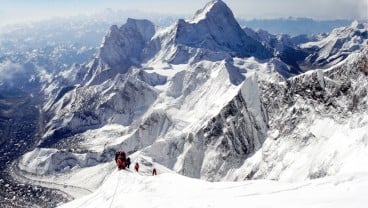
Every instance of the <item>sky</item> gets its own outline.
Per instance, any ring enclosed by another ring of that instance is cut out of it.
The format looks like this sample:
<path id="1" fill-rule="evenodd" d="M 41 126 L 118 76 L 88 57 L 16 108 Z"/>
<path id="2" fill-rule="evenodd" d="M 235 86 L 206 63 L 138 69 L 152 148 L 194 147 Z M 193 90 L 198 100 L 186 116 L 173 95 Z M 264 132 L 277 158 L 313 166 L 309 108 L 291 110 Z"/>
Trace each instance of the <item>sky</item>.
<path id="1" fill-rule="evenodd" d="M 55 17 L 72 16 L 82 14 L 95 13 L 109 8 L 123 10 L 139 10 L 151 13 L 184 15 L 189 16 L 202 7 L 210 0 L 184 0 L 180 1 L 174 0 L 82 0 L 0 0 L 0 24 L 45 19 Z M 250 19 L 264 19 L 288 17 L 307 17 L 317 19 L 368 19 L 368 0 L 224 0 L 233 11 L 235 16 Z"/>

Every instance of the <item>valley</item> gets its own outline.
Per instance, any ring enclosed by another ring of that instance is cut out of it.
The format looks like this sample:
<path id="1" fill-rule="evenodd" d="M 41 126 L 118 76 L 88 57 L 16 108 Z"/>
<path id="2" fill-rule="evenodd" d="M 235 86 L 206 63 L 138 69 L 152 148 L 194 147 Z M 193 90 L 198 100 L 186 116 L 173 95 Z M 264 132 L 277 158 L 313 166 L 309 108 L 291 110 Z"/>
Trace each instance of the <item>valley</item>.
<path id="1" fill-rule="evenodd" d="M 0 154 L 0 184 L 3 187 L 0 192 L 0 203 L 2 207 L 52 207 L 61 202 L 65 202 L 63 195 L 59 194 L 58 191 L 17 181 L 12 178 L 9 172 L 9 168 L 13 162 L 17 162 L 21 156 L 21 155 L 37 146 L 39 135 L 38 136 L 41 121 L 39 108 L 40 102 L 38 96 L 30 96 L 29 94 L 15 88 L 10 89 L 4 89 L 0 91 L 0 117 L 1 135 L 0 139 L 1 143 Z"/>

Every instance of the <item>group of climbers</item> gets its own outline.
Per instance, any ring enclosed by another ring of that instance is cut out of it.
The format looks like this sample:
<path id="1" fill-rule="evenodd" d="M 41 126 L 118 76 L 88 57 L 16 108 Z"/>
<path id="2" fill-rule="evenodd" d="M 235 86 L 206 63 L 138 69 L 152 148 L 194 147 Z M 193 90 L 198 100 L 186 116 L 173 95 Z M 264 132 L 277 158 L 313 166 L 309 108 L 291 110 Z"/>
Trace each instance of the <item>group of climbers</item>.
<path id="1" fill-rule="evenodd" d="M 131 162 L 130 158 L 128 157 L 126 157 L 126 153 L 123 151 L 117 151 L 115 155 L 115 161 L 119 171 L 120 170 L 127 168 L 129 169 Z M 139 164 L 140 163 L 136 162 L 134 168 L 136 171 L 137 173 L 139 170 Z M 153 168 L 152 173 L 152 175 L 157 175 L 157 172 L 156 168 Z"/>
<path id="2" fill-rule="evenodd" d="M 124 169 L 127 167 L 128 169 L 131 163 L 129 156 L 127 159 L 126 155 L 124 151 L 118 151 L 115 155 L 115 161 L 119 170 Z"/>

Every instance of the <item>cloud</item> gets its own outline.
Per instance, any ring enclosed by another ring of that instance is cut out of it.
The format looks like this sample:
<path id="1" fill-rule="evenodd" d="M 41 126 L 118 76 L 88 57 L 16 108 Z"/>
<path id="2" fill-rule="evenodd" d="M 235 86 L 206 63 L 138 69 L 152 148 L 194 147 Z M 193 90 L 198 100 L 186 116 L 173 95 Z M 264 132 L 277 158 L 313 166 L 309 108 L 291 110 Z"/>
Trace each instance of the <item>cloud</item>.
<path id="1" fill-rule="evenodd" d="M 152 13 L 158 13 L 182 15 L 191 15 L 197 10 L 203 7 L 209 0 L 187 0 L 183 1 L 161 0 L 142 0 L 138 1 L 120 0 L 108 0 L 104 1 L 98 0 L 79 1 L 73 0 L 41 0 L 33 1 L 21 0 L 17 1 L 5 0 L 1 2 L 0 20 L 0 24 L 34 21 L 56 17 L 62 17 L 96 12 L 101 11 L 106 8 L 111 8 L 123 10 L 137 10 Z M 368 4 L 368 0 L 272 0 L 224 0 L 233 11 L 235 15 L 239 17 L 264 19 L 265 18 L 276 18 L 293 16 L 296 17 L 308 17 L 316 19 L 367 19 Z"/>
<path id="2" fill-rule="evenodd" d="M 0 82 L 3 82 L 12 80 L 16 77 L 15 76 L 21 75 L 25 73 L 25 70 L 23 66 L 19 64 L 11 62 L 12 61 L 7 60 L 1 63 L 0 64 Z"/>

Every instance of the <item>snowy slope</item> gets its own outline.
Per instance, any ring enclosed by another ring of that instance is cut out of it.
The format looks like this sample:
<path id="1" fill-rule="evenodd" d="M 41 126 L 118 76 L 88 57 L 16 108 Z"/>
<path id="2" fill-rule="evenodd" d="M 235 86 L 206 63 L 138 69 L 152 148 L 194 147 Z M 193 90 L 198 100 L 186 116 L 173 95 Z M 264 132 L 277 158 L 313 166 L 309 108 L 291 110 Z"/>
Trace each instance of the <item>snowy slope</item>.
<path id="1" fill-rule="evenodd" d="M 174 207 L 183 208 L 191 207 L 196 208 L 210 207 L 215 208 L 220 208 L 228 206 L 274 207 L 321 207 L 325 208 L 354 207 L 358 208 L 366 206 L 368 200 L 362 193 L 366 192 L 368 187 L 368 178 L 367 174 L 358 174 L 354 176 L 344 176 L 297 183 L 292 184 L 265 180 L 241 182 L 212 183 L 204 181 L 193 179 L 170 173 L 164 173 L 154 177 L 125 171 L 115 171 L 98 190 L 92 194 L 61 206 L 59 208 L 96 207 L 122 207 L 149 208 L 153 207 L 168 208 Z"/>

